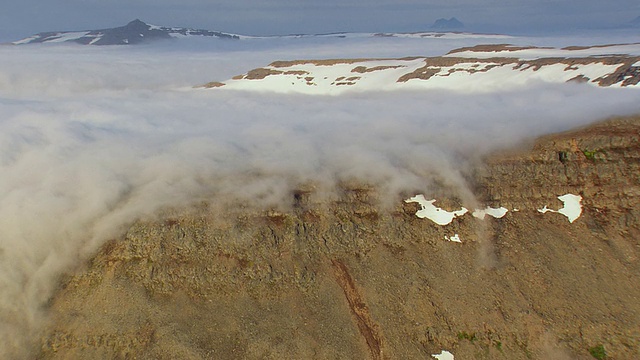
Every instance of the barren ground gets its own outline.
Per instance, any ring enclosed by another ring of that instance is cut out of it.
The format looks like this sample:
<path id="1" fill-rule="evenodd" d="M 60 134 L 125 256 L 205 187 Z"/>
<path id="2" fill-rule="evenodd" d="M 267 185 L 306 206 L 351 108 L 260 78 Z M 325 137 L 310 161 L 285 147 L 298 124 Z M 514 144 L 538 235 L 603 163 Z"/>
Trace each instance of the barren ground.
<path id="1" fill-rule="evenodd" d="M 312 187 L 292 192 L 290 211 L 276 212 L 230 205 L 226 207 L 198 204 L 192 208 L 167 211 L 156 219 L 138 221 L 122 238 L 111 240 L 84 268 L 64 279 L 50 306 L 51 321 L 38 343 L 37 358 L 47 359 L 419 359 L 448 350 L 459 359 L 593 359 L 588 350 L 602 344 L 609 359 L 640 359 L 640 168 L 640 117 L 613 120 L 576 131 L 541 138 L 530 148 L 493 154 L 471 180 L 478 199 L 489 205 L 520 209 L 501 218 L 482 221 L 466 215 L 445 227 L 415 216 L 418 204 L 402 202 L 401 195 L 393 209 L 381 209 L 375 188 L 364 185 L 345 185 L 338 189 L 339 197 L 330 201 L 315 195 Z M 583 196 L 584 214 L 571 225 L 561 214 L 540 214 L 536 209 L 546 205 L 555 208 L 562 206 L 556 197 L 569 192 Z M 460 203 L 458 198 L 438 198 L 439 205 L 450 210 Z M 443 240 L 454 233 L 460 234 L 462 245 Z"/>

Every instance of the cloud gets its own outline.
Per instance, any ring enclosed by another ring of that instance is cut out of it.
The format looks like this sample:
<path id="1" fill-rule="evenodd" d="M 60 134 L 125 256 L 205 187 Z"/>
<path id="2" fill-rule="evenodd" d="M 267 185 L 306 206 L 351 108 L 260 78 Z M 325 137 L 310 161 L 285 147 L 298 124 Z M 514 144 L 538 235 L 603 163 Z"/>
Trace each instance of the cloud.
<path id="1" fill-rule="evenodd" d="M 201 42 L 171 50 L 162 45 L 132 49 L 65 47 L 21 47 L 0 49 L 0 273 L 0 358 L 15 354 L 29 346 L 44 318 L 42 307 L 54 292 L 58 277 L 91 256 L 104 241 L 120 236 L 133 221 L 167 206 L 182 206 L 204 199 L 215 201 L 233 198 L 264 206 L 286 206 L 291 189 L 300 182 L 313 181 L 330 186 L 338 181 L 355 178 L 381 186 L 394 202 L 400 192 L 428 189 L 433 178 L 445 180 L 467 201 L 474 201 L 465 181 L 466 166 L 483 154 L 547 132 L 563 130 L 613 114 L 626 114 L 640 111 L 635 91 L 574 85 L 553 86 L 539 85 L 514 91 L 477 95 L 435 91 L 354 94 L 337 97 L 321 97 L 196 90 L 186 86 L 227 78 L 273 60 L 318 57 L 401 56 L 419 54 L 427 48 L 443 49 L 445 43 L 391 39 L 345 41 L 339 39 L 235 44 L 216 42 L 202 50 Z"/>

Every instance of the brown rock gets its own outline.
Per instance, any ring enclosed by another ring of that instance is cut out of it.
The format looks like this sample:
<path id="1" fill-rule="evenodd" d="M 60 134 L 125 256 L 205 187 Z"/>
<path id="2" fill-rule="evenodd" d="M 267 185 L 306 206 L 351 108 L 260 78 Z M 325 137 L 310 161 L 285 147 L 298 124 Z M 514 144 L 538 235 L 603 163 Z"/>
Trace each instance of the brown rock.
<path id="1" fill-rule="evenodd" d="M 419 206 L 398 201 L 392 209 L 382 209 L 378 203 L 381 196 L 374 187 L 356 182 L 341 184 L 334 199 L 315 197 L 313 186 L 292 193 L 292 207 L 286 211 L 262 210 L 236 206 L 177 209 L 155 221 L 139 221 L 124 236 L 105 245 L 84 270 L 69 277 L 50 303 L 51 321 L 42 338 L 37 358 L 241 359 L 286 358 L 402 359 L 427 358 L 445 348 L 461 359 L 539 359 L 563 355 L 569 358 L 591 358 L 587 349 L 602 343 L 609 358 L 635 359 L 640 352 L 640 203 L 640 117 L 612 120 L 579 130 L 542 137 L 529 148 L 492 154 L 478 170 L 472 182 L 479 201 L 520 209 L 501 218 L 481 221 L 466 215 L 445 228 L 413 215 Z M 571 225 L 561 214 L 539 214 L 537 207 L 561 207 L 556 197 L 566 193 L 583 195 L 584 214 Z M 462 245 L 443 240 L 455 232 L 462 237 Z M 438 199 L 445 206 L 458 206 L 459 198 Z"/>

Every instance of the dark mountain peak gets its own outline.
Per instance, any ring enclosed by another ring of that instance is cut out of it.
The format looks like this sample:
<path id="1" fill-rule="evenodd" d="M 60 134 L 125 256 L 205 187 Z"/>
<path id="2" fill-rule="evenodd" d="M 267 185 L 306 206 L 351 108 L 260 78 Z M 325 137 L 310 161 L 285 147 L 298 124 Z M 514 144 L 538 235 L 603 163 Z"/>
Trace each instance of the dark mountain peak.
<path id="1" fill-rule="evenodd" d="M 447 29 L 459 29 L 464 27 L 464 24 L 454 17 L 449 18 L 451 19 L 441 18 L 435 21 L 431 28 L 434 29 L 446 30 Z"/>
<path id="2" fill-rule="evenodd" d="M 150 25 L 149 25 L 142 21 L 138 19 L 135 19 L 123 27 L 125 28 L 134 31 L 141 31 L 146 30 L 150 28 Z"/>
<path id="3" fill-rule="evenodd" d="M 128 45 L 146 43 L 157 40 L 166 39 L 172 39 L 180 37 L 192 37 L 192 36 L 221 38 L 230 39 L 240 39 L 238 35 L 229 34 L 215 31 L 191 29 L 187 28 L 154 26 L 150 25 L 139 19 L 136 19 L 123 26 L 105 29 L 70 32 L 53 32 L 41 33 L 25 39 L 14 42 L 13 44 L 22 44 L 56 42 L 72 42 L 87 45 Z"/>
<path id="4" fill-rule="evenodd" d="M 127 26 L 129 26 L 138 24 L 142 24 L 147 25 L 146 23 L 137 18 L 127 24 Z"/>

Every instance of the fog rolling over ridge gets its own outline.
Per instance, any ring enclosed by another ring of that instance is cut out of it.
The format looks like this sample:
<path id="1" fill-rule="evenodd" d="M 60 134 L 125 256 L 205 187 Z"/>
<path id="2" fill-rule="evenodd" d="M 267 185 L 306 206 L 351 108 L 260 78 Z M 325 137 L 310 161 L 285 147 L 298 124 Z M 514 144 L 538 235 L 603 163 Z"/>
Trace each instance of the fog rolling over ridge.
<path id="1" fill-rule="evenodd" d="M 104 242 L 120 235 L 127 225 L 162 208 L 206 200 L 211 202 L 233 200 L 269 207 L 287 207 L 291 191 L 298 183 L 311 182 L 328 188 L 340 181 L 356 179 L 382 187 L 395 202 L 403 191 L 428 191 L 434 177 L 456 189 L 465 201 L 474 201 L 464 181 L 465 165 L 496 149 L 515 145 L 540 134 L 563 130 L 608 116 L 640 112 L 637 89 L 599 88 L 577 84 L 550 85 L 536 82 L 521 88 L 475 94 L 439 90 L 351 93 L 337 97 L 198 90 L 189 87 L 215 79 L 222 80 L 273 60 L 318 57 L 361 57 L 365 54 L 396 56 L 424 54 L 447 46 L 438 40 L 412 41 L 400 39 L 355 39 L 350 48 L 338 41 L 325 40 L 307 45 L 298 42 L 226 48 L 217 45 L 206 51 L 185 46 L 175 50 L 159 47 L 136 49 L 92 49 L 73 47 L 0 48 L 0 258 L 0 357 L 13 356 L 27 346 L 46 317 L 46 303 L 57 286 L 60 274 L 78 267 Z M 380 44 L 391 46 L 380 51 Z"/>

